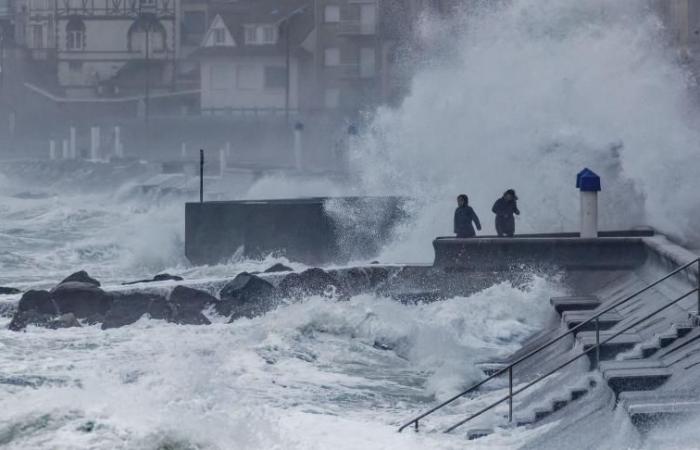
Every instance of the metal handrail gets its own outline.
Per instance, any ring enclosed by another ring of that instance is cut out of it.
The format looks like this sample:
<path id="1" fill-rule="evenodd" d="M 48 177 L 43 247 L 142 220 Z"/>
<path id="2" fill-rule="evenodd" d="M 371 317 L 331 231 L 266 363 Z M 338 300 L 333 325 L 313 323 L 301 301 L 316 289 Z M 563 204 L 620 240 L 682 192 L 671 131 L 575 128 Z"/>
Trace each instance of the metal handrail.
<path id="1" fill-rule="evenodd" d="M 564 338 L 575 333 L 584 326 L 592 322 L 596 322 L 596 334 L 597 344 L 599 341 L 599 317 L 624 304 L 690 267 L 694 264 L 698 263 L 698 287 L 696 290 L 698 293 L 698 312 L 700 315 L 700 257 L 693 260 L 669 273 L 663 277 L 639 290 L 620 301 L 606 308 L 560 335 L 528 353 L 505 367 L 499 370 L 487 378 L 416 417 L 405 423 L 399 428 L 399 432 L 413 424 L 417 432 L 419 425 L 419 421 L 467 394 L 475 390 L 491 380 L 498 377 L 506 372 L 509 372 L 509 385 L 512 393 L 513 367 L 526 360 Z M 507 397 L 497 404 L 499 404 L 506 400 L 511 399 L 509 410 L 509 421 L 512 421 L 512 397 Z M 599 360 L 599 347 L 598 343 L 595 347 Z"/>
<path id="2" fill-rule="evenodd" d="M 554 369 L 532 381 L 523 387 L 511 393 L 507 396 L 452 426 L 444 432 L 448 433 L 495 407 L 508 400 L 512 400 L 514 396 L 526 390 L 565 367 L 574 362 L 583 356 L 594 350 L 598 352 L 600 347 L 618 336 L 642 323 L 657 314 L 681 301 L 694 293 L 700 293 L 700 288 L 695 288 L 680 297 L 658 309 L 605 339 L 594 346 L 584 350 L 582 353 L 568 360 Z"/>

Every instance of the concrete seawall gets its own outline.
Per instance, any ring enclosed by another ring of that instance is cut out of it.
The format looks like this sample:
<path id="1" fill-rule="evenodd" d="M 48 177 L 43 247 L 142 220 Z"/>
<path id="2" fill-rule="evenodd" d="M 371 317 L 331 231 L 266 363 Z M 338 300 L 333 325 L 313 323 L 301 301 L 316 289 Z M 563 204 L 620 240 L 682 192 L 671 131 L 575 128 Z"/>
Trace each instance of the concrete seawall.
<path id="1" fill-rule="evenodd" d="M 516 266 L 553 267 L 564 269 L 630 270 L 642 265 L 647 258 L 646 247 L 641 237 L 605 237 L 590 239 L 567 237 L 517 237 L 515 238 L 489 238 L 473 239 L 439 238 L 434 240 L 435 256 L 434 266 L 439 267 L 478 271 L 503 271 Z"/>
<path id="2" fill-rule="evenodd" d="M 374 256 L 402 216 L 401 199 L 396 197 L 345 197 L 341 198 L 318 198 L 248 201 L 224 201 L 186 204 L 186 238 L 185 247 L 187 259 L 196 264 L 215 264 L 226 260 L 237 254 L 251 258 L 263 257 L 272 253 L 279 253 L 292 260 L 310 264 L 319 264 L 344 261 L 353 258 Z"/>

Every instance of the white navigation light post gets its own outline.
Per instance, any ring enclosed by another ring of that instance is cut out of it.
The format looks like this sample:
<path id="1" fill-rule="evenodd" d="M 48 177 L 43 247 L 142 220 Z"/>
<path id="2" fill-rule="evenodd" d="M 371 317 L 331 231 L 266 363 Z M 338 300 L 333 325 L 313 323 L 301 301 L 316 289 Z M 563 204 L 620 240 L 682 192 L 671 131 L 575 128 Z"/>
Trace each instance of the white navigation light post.
<path id="1" fill-rule="evenodd" d="M 594 172 L 587 168 L 577 174 L 576 186 L 580 191 L 580 238 L 594 238 L 598 237 L 598 193 L 601 189 L 600 177 Z"/>

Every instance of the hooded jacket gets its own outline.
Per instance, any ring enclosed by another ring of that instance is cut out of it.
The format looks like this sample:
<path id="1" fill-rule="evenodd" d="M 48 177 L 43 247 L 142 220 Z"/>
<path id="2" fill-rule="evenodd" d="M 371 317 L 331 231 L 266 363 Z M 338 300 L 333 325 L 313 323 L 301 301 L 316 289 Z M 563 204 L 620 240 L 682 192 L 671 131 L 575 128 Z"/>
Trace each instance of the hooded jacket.
<path id="1" fill-rule="evenodd" d="M 454 216 L 454 233 L 459 236 L 472 237 L 476 235 L 476 233 L 472 224 L 473 223 L 475 224 L 477 229 L 481 231 L 481 225 L 478 217 L 474 211 L 470 206 L 465 205 L 456 208 Z"/>

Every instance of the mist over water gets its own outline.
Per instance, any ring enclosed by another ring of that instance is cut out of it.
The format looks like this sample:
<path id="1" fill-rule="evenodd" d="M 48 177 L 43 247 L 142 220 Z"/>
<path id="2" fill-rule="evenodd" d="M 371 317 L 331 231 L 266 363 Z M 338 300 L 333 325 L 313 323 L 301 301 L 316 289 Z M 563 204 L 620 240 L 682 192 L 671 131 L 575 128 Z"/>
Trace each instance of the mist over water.
<path id="1" fill-rule="evenodd" d="M 451 215 L 457 194 L 467 192 L 488 233 L 494 233 L 491 205 L 509 187 L 517 190 L 522 214 L 516 225 L 518 232 L 552 232 L 578 229 L 579 203 L 574 174 L 586 166 L 602 175 L 603 191 L 600 196 L 601 228 L 608 229 L 647 224 L 688 241 L 697 240 L 698 186 L 700 135 L 693 124 L 697 116 L 688 91 L 694 83 L 674 59 L 675 51 L 665 47 L 661 22 L 643 0 L 515 0 L 507 2 L 475 2 L 476 6 L 447 21 L 427 18 L 423 25 L 423 45 L 431 49 L 427 60 L 415 62 L 420 68 L 412 81 L 411 92 L 400 107 L 379 109 L 368 130 L 352 150 L 351 163 L 359 182 L 368 192 L 407 195 L 416 199 L 412 223 L 401 231 L 396 244 L 386 250 L 385 258 L 400 260 L 429 260 L 431 238 L 451 233 Z"/>

